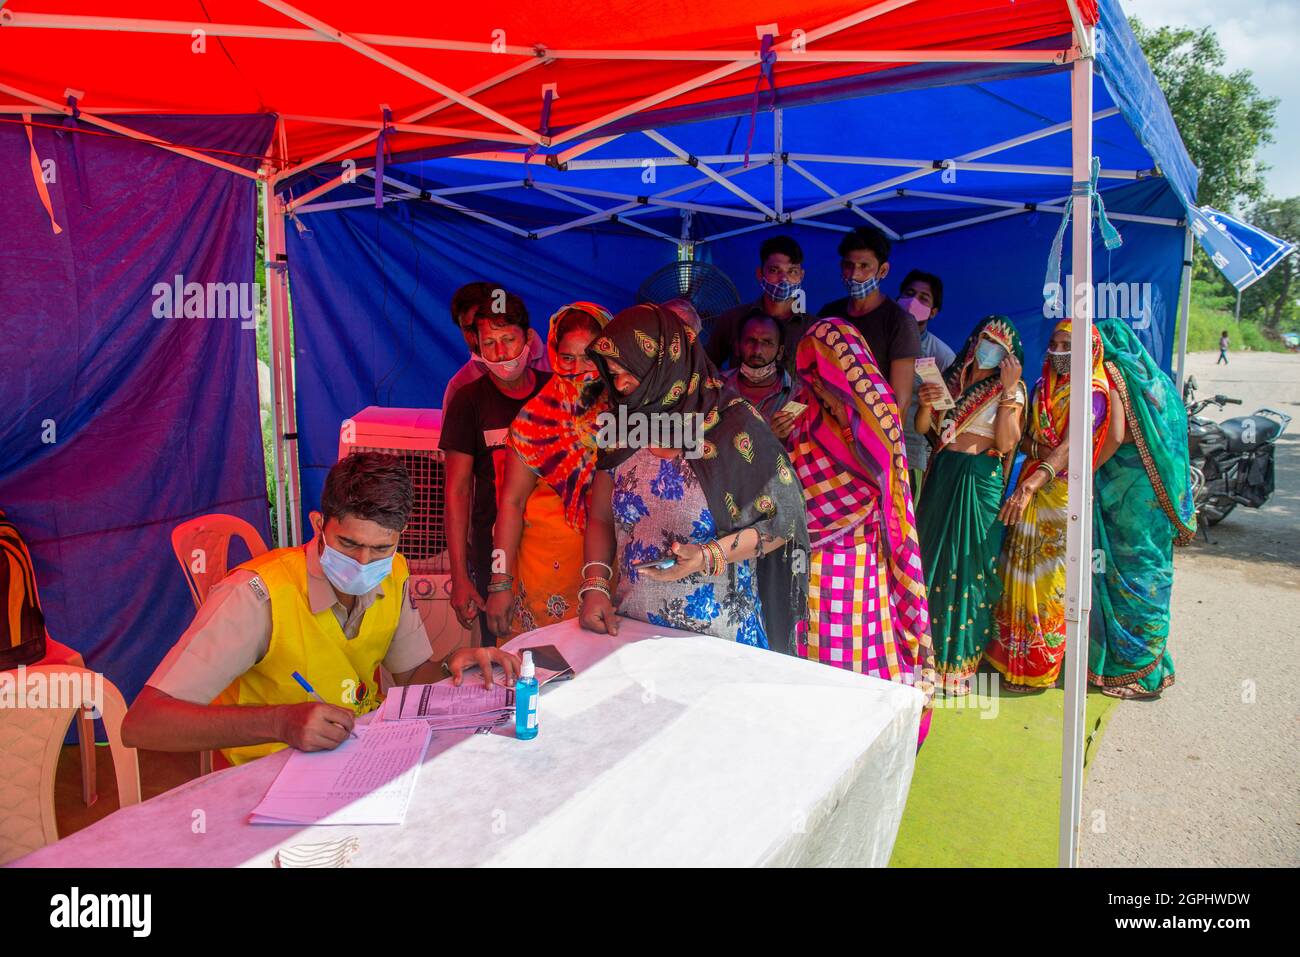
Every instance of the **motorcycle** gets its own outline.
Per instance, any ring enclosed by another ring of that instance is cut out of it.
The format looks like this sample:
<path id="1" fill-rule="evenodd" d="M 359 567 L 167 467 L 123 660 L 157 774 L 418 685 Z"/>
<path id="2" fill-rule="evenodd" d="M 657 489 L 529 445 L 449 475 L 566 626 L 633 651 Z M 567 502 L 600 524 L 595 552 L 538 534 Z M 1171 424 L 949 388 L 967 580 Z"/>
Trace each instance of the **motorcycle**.
<path id="1" fill-rule="evenodd" d="M 1192 488 L 1198 521 L 1203 527 L 1217 525 L 1239 504 L 1251 508 L 1260 508 L 1274 491 L 1275 462 L 1275 443 L 1288 427 L 1292 417 L 1269 408 L 1260 408 L 1252 415 L 1233 418 L 1216 423 L 1199 415 L 1212 403 L 1221 409 L 1230 404 L 1240 405 L 1242 401 L 1221 394 L 1205 399 L 1196 400 L 1196 380 L 1189 376 L 1184 385 L 1183 398 L 1188 414 Z"/>

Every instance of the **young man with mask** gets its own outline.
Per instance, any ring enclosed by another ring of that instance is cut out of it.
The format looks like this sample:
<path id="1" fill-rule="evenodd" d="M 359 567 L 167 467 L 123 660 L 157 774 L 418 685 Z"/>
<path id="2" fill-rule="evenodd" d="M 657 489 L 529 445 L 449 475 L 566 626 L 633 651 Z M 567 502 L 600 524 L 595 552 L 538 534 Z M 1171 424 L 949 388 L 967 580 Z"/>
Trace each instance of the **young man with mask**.
<path id="1" fill-rule="evenodd" d="M 881 284 L 888 274 L 891 245 L 884 232 L 873 226 L 861 226 L 847 234 L 838 246 L 841 273 L 848 295 L 825 305 L 818 313 L 821 318 L 845 318 L 861 331 L 867 341 L 881 373 L 890 382 L 898 409 L 908 409 L 913 390 L 915 360 L 921 353 L 916 319 L 883 293 Z"/>
<path id="2" fill-rule="evenodd" d="M 781 324 L 759 308 L 755 308 L 739 325 L 735 367 L 724 374 L 724 381 L 746 399 L 763 415 L 778 438 L 784 440 L 792 431 L 796 416 L 781 411 L 791 397 L 794 381 L 783 365 L 786 350 L 783 341 Z"/>
<path id="3" fill-rule="evenodd" d="M 503 312 L 476 312 L 476 353 L 473 360 L 483 366 L 486 374 L 458 390 L 443 413 L 440 447 L 446 456 L 446 522 L 452 586 L 451 597 L 452 609 L 464 628 L 477 628 L 478 640 L 486 646 L 494 643 L 486 626 L 484 596 L 492 570 L 492 539 L 498 504 L 498 490 L 503 487 L 507 439 L 511 425 L 520 409 L 544 387 L 551 374 L 535 370 L 527 363 L 528 340 L 537 338 L 530 329 L 527 311 L 520 297 L 508 293 Z"/>
<path id="4" fill-rule="evenodd" d="M 414 503 L 410 480 L 398 457 L 377 453 L 357 453 L 333 465 L 326 479 L 319 512 L 310 513 L 315 537 L 304 546 L 276 549 L 246 562 L 213 587 L 191 626 L 159 665 L 123 720 L 122 735 L 127 746 L 167 751 L 219 750 L 227 763 L 241 764 L 289 746 L 305 751 L 332 750 L 348 738 L 356 718 L 381 703 L 374 673 L 382 662 L 397 684 L 432 683 L 450 674 L 458 685 L 465 668 L 477 664 L 490 686 L 493 662 L 501 666 L 509 683 L 518 669 L 517 658 L 497 650 L 460 648 L 454 638 L 433 648 L 418 613 L 407 599 L 407 562 L 396 550 Z M 325 700 L 315 700 L 294 678 L 296 672 Z"/>
<path id="5" fill-rule="evenodd" d="M 782 363 L 786 371 L 793 374 L 795 350 L 809 323 L 806 313 L 805 294 L 801 287 L 803 276 L 803 250 L 793 238 L 782 235 L 768 238 L 760 246 L 760 263 L 755 272 L 762 295 L 758 300 L 727 310 L 716 317 L 705 349 L 709 357 L 720 369 L 727 361 L 735 361 L 741 323 L 757 309 L 780 324 L 786 348 Z"/>
<path id="6" fill-rule="evenodd" d="M 941 375 L 955 359 L 954 351 L 928 329 L 929 323 L 943 307 L 943 282 L 937 275 L 913 269 L 904 278 L 898 305 L 916 319 L 920 337 L 920 357 L 933 357 Z M 918 495 L 930 452 L 929 440 L 915 431 L 915 419 L 918 406 L 918 394 L 921 383 L 920 377 L 915 375 L 913 394 L 904 418 L 906 447 L 913 494 Z"/>
<path id="7" fill-rule="evenodd" d="M 449 408 L 452 396 L 463 386 L 479 379 L 485 374 L 484 367 L 475 360 L 477 345 L 476 316 L 489 313 L 495 308 L 504 309 L 507 294 L 500 284 L 488 282 L 472 282 L 460 287 L 453 296 L 450 309 L 452 318 L 460 330 L 470 352 L 470 358 L 453 376 L 446 387 L 441 407 L 444 412 Z M 551 372 L 544 341 L 535 335 L 529 338 L 528 364 L 537 371 Z"/>

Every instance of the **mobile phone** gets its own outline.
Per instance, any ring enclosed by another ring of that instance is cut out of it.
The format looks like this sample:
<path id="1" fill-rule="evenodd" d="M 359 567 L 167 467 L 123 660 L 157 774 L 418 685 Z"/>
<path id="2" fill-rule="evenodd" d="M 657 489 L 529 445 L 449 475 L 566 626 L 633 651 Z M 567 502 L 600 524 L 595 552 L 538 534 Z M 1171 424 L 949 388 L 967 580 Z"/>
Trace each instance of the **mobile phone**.
<path id="1" fill-rule="evenodd" d="M 677 557 L 673 555 L 669 555 L 662 558 L 654 559 L 646 559 L 629 563 L 629 567 L 635 569 L 647 568 L 666 569 L 673 567 L 677 562 Z"/>

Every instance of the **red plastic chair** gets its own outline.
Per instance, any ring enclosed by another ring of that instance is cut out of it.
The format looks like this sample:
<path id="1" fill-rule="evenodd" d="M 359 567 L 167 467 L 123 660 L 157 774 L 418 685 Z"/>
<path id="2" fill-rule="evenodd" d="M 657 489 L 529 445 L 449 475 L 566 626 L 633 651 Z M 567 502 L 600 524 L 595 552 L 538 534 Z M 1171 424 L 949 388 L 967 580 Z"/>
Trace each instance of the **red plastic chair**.
<path id="1" fill-rule="evenodd" d="M 265 553 L 268 549 L 257 530 L 247 522 L 235 516 L 215 513 L 188 520 L 174 529 L 171 538 L 174 552 L 184 575 L 197 609 L 201 607 L 213 585 L 222 580 L 228 573 L 229 546 L 232 538 L 239 536 L 253 558 Z M 213 771 L 213 755 L 211 751 L 202 751 L 200 755 L 200 774 L 205 775 Z"/>

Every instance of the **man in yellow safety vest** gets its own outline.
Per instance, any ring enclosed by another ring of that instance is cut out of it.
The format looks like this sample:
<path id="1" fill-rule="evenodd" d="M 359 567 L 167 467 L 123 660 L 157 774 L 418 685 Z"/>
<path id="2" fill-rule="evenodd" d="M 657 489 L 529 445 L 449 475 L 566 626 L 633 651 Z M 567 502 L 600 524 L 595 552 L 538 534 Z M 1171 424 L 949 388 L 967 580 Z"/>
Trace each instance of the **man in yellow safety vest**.
<path id="1" fill-rule="evenodd" d="M 466 668 L 478 665 L 486 685 L 492 684 L 493 664 L 500 665 L 505 682 L 512 684 L 520 663 L 516 656 L 498 649 L 461 647 L 461 633 L 450 636 L 451 647 L 432 647 L 422 622 L 407 596 L 408 566 L 396 549 L 412 510 L 413 492 L 409 476 L 398 458 L 378 453 L 359 453 L 344 458 L 330 469 L 321 497 L 321 511 L 310 513 L 315 537 L 304 546 L 272 550 L 240 566 L 212 589 L 192 624 L 159 665 L 128 712 L 122 730 L 124 742 L 133 747 L 167 751 L 220 750 L 229 764 L 240 764 L 290 746 L 306 751 L 333 749 L 347 739 L 356 718 L 381 704 L 376 675 L 382 663 L 397 684 L 430 683 L 450 675 L 458 685 Z M 315 700 L 294 676 L 297 672 L 324 701 Z"/>

